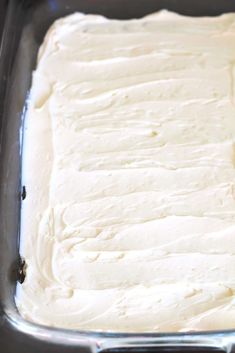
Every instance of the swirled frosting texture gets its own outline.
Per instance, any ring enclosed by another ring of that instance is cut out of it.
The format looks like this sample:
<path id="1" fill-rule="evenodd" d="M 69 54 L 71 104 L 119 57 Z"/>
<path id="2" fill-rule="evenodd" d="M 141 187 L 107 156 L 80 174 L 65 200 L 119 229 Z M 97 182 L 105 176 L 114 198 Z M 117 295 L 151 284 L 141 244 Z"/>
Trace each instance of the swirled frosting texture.
<path id="1" fill-rule="evenodd" d="M 192 18 L 162 11 L 141 19 L 124 21 L 110 20 L 100 16 L 77 13 L 57 21 L 50 28 L 40 49 L 37 67 L 34 73 L 24 136 L 23 180 L 27 194 L 22 206 L 21 252 L 27 263 L 27 276 L 22 286 L 18 286 L 16 301 L 21 314 L 26 318 L 41 324 L 67 328 L 121 331 L 150 332 L 222 329 L 235 327 L 235 103 L 234 93 L 235 53 L 235 14 L 230 14 L 212 18 Z"/>

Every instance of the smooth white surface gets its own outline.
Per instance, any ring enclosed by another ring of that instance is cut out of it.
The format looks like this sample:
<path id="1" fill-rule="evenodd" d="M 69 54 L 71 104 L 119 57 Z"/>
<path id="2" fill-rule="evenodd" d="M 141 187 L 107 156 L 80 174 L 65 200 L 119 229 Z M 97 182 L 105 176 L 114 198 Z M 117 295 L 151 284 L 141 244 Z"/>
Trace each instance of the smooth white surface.
<path id="1" fill-rule="evenodd" d="M 37 68 L 34 74 L 24 137 L 23 183 L 28 194 L 22 208 L 21 253 L 27 264 L 27 277 L 22 286 L 18 286 L 16 302 L 21 313 L 27 319 L 43 324 L 68 328 L 123 331 L 174 331 L 234 328 L 235 324 L 235 152 L 234 145 L 235 135 L 234 65 L 235 61 L 235 14 L 213 18 L 189 18 L 163 11 L 138 20 L 119 21 L 78 13 L 56 21 L 48 32 L 40 49 Z"/>

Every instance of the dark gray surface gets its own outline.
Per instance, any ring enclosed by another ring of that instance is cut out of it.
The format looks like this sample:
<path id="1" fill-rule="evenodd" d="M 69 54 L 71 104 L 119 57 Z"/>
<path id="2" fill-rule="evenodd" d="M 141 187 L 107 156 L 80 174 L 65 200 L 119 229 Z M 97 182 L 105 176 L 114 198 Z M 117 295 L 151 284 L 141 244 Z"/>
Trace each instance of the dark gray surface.
<path id="1" fill-rule="evenodd" d="M 0 0 L 0 37 L 1 39 L 1 35 L 3 26 L 3 24 L 5 16 L 5 10 L 7 2 L 7 0 Z"/>

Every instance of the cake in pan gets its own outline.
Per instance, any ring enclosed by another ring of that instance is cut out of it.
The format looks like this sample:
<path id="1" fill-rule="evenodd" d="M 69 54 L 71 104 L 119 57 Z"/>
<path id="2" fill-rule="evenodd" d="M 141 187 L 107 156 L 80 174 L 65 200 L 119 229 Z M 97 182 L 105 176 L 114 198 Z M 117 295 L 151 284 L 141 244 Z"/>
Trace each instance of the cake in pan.
<path id="1" fill-rule="evenodd" d="M 26 197 L 22 204 L 20 253 L 27 263 L 25 282 L 17 287 L 16 302 L 22 317 L 40 324 L 72 329 L 132 332 L 155 332 L 226 329 L 235 327 L 235 148 L 235 98 L 234 94 L 235 32 L 235 13 L 212 18 L 198 18 L 184 17 L 164 10 L 140 19 L 121 21 L 108 19 L 101 16 L 76 13 L 56 21 L 49 30 L 39 51 L 37 66 L 33 75 L 31 92 L 25 121 L 23 153 L 23 183 L 26 189 Z"/>

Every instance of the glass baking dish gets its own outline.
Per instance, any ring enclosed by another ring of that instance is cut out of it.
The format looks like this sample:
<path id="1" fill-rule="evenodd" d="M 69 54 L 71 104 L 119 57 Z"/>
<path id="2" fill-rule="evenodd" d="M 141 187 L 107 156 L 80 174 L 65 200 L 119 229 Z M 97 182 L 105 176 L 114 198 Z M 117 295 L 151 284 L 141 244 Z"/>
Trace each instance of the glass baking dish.
<path id="1" fill-rule="evenodd" d="M 19 235 L 20 205 L 25 193 L 21 180 L 22 118 L 28 93 L 31 83 L 31 75 L 36 63 L 37 52 L 47 30 L 55 19 L 77 11 L 88 13 L 96 13 L 113 18 L 125 19 L 142 17 L 147 14 L 164 8 L 184 14 L 195 16 L 209 16 L 218 15 L 225 12 L 235 12 L 235 2 L 230 0 L 131 0 L 10 0 L 8 4 L 2 41 L 0 51 L 0 122 L 1 126 L 0 175 L 1 180 L 0 199 L 0 302 L 0 349 L 1 353 L 16 352 L 66 352 L 99 352 L 110 351 L 114 352 L 129 351 L 184 351 L 188 352 L 195 351 L 205 352 L 209 350 L 224 351 L 229 352 L 235 350 L 235 330 L 195 333 L 134 334 L 65 330 L 41 326 L 25 321 L 19 314 L 15 305 L 14 298 L 16 282 L 22 280 L 22 263 L 18 253 Z"/>

